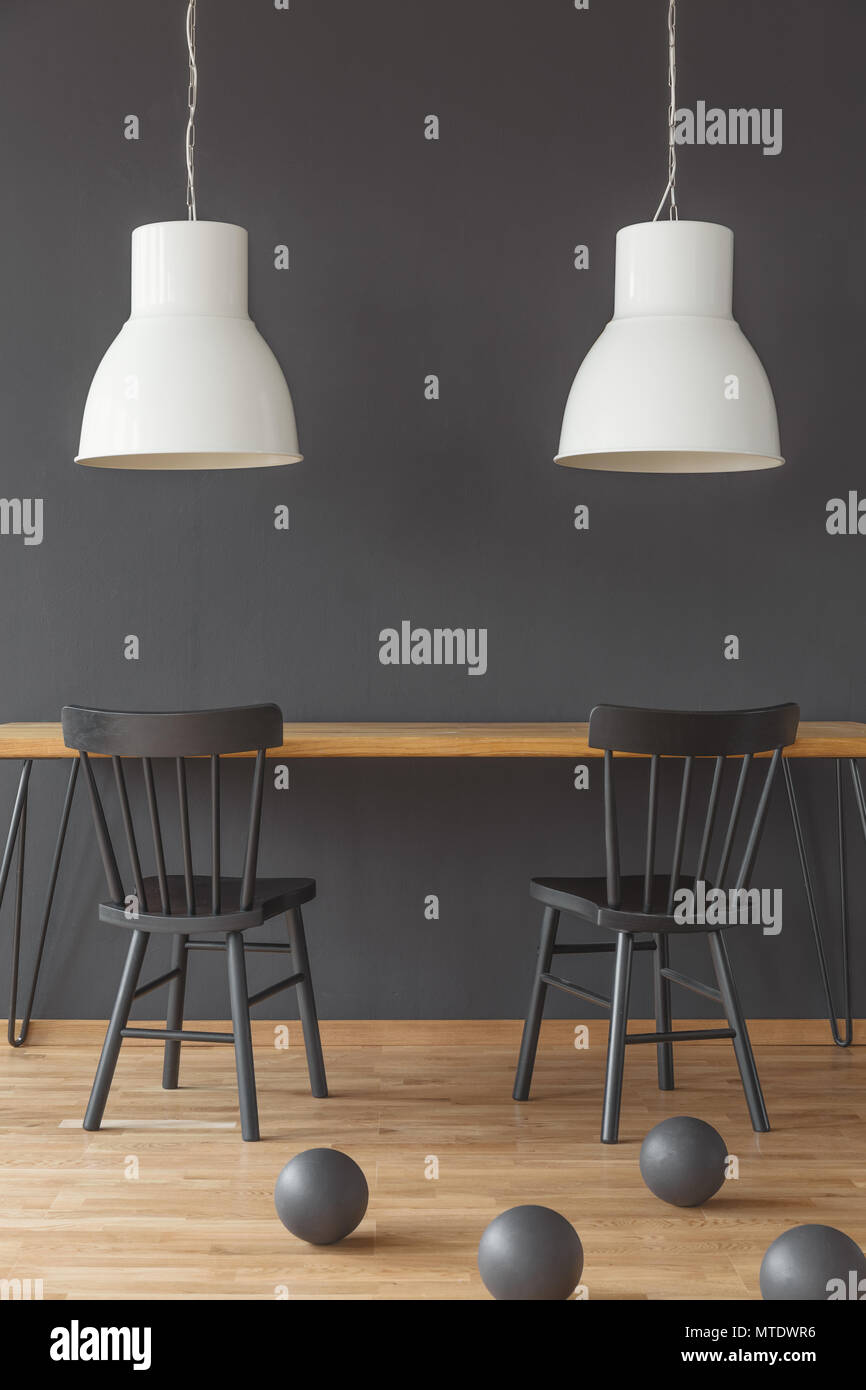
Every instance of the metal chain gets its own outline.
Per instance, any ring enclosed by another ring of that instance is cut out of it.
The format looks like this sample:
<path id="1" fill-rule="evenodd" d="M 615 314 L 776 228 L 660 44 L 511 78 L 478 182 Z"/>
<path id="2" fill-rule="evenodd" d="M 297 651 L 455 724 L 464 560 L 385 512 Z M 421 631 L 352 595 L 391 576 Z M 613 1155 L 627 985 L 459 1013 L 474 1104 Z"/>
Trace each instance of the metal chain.
<path id="1" fill-rule="evenodd" d="M 675 131 L 677 111 L 676 98 L 676 0 L 669 0 L 668 19 L 668 51 L 669 57 L 668 80 L 670 97 L 668 115 L 668 181 L 653 220 L 657 221 L 665 203 L 669 199 L 669 219 L 678 220 L 678 209 L 676 198 L 677 157 L 676 152 Z"/>
<path id="2" fill-rule="evenodd" d="M 187 176 L 187 199 L 188 219 L 194 221 L 197 217 L 196 207 L 194 161 L 195 137 L 195 118 L 197 95 L 197 71 L 195 46 L 196 0 L 189 0 L 186 21 L 186 33 L 189 57 L 188 118 L 186 129 L 185 148 Z"/>

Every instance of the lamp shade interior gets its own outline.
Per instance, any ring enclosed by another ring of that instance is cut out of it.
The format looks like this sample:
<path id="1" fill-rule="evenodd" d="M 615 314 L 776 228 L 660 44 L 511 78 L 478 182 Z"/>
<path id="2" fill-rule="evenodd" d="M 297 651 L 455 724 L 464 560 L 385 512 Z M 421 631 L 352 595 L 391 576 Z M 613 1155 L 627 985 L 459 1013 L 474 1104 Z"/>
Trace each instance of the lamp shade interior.
<path id="1" fill-rule="evenodd" d="M 302 455 L 255 454 L 230 452 L 187 452 L 180 453 L 130 453 L 111 456 L 77 456 L 75 461 L 90 467 L 139 471 L 189 471 L 224 470 L 281 466 L 301 461 Z"/>
<path id="2" fill-rule="evenodd" d="M 697 474 L 762 470 L 782 466 L 784 458 L 749 454 L 684 451 L 635 451 L 556 456 L 555 462 L 564 466 L 596 471 L 634 472 L 656 474 Z"/>

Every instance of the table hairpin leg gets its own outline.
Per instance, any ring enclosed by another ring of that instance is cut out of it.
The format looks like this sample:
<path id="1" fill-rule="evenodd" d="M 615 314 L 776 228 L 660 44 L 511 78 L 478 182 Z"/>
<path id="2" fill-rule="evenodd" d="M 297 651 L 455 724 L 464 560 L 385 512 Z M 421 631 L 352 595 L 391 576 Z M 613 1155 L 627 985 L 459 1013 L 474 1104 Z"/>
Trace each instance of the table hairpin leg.
<path id="1" fill-rule="evenodd" d="M 783 761 L 783 771 L 799 860 L 805 888 L 811 927 L 817 953 L 829 1024 L 834 1044 L 840 1047 L 849 1047 L 853 1040 L 853 1028 L 849 960 L 848 897 L 845 815 L 841 758 L 835 760 L 836 826 L 840 897 L 840 928 L 844 1032 L 839 1032 L 838 1015 L 834 1003 L 825 948 L 805 842 L 794 786 L 790 759 Z M 866 803 L 856 759 L 848 759 L 862 831 L 866 840 Z"/>
<path id="2" fill-rule="evenodd" d="M 2 862 L 0 866 L 0 908 L 3 901 L 16 841 L 18 845 L 9 1009 L 7 1028 L 7 1041 L 14 1048 L 20 1047 L 27 1038 L 60 865 L 79 766 L 79 758 L 74 758 L 72 762 L 49 879 L 32 977 L 27 1002 L 22 1015 L 20 1031 L 16 1037 L 17 1005 L 18 995 L 26 839 L 27 806 L 32 759 L 26 760 L 23 764 Z"/>

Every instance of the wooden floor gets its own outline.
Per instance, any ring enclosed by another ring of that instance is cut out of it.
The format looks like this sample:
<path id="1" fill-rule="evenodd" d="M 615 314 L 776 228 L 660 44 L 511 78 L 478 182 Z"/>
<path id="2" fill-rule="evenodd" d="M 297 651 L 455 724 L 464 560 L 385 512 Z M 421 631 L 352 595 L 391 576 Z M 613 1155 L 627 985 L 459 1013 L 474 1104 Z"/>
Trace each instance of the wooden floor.
<path id="1" fill-rule="evenodd" d="M 41 1044 L 38 1023 L 25 1049 L 0 1048 L 0 1278 L 42 1279 L 44 1298 L 193 1298 L 470 1299 L 486 1297 L 474 1262 L 479 1234 L 498 1212 L 517 1203 L 550 1204 L 575 1224 L 587 1253 L 583 1281 L 591 1299 L 756 1299 L 761 1255 L 775 1235 L 800 1221 L 836 1224 L 866 1246 L 866 1049 L 758 1045 L 756 1051 L 774 1131 L 757 1139 L 750 1130 L 729 1044 L 706 1043 L 678 1047 L 678 1092 L 659 1095 L 650 1048 L 629 1049 L 621 1145 L 604 1149 L 598 1141 L 604 1048 L 545 1047 L 537 1066 L 534 1099 L 524 1106 L 510 1100 L 515 1049 L 498 1044 L 326 1047 L 332 1098 L 311 1099 L 295 1024 L 289 1050 L 256 1045 L 263 1142 L 246 1146 L 238 1133 L 232 1049 L 206 1045 L 185 1047 L 178 1092 L 161 1091 L 161 1050 L 151 1043 L 125 1043 L 102 1133 L 86 1135 L 79 1126 L 97 1056 L 96 1025 Z M 281 1166 L 299 1150 L 326 1144 L 345 1149 L 362 1165 L 372 1190 L 368 1214 L 357 1232 L 338 1247 L 311 1248 L 287 1234 L 274 1215 L 271 1189 Z M 739 1162 L 739 1175 L 702 1209 L 682 1210 L 663 1205 L 645 1189 L 638 1171 L 639 1142 L 653 1122 L 676 1113 L 696 1114 L 719 1128 Z M 424 1176 L 438 1159 L 438 1179 Z"/>

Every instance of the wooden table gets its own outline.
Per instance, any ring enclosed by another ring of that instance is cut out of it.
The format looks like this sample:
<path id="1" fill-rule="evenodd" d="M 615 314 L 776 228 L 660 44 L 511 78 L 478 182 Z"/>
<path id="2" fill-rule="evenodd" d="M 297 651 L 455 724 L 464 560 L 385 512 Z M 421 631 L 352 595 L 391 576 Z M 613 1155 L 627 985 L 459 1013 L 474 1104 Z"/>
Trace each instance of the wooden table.
<path id="1" fill-rule="evenodd" d="M 269 751 L 270 758 L 436 757 L 537 758 L 545 757 L 582 758 L 602 757 L 602 750 L 588 746 L 588 723 L 286 723 L 283 727 L 283 744 Z M 866 757 L 866 724 L 855 722 L 827 722 L 801 721 L 796 742 L 785 750 L 785 757 L 846 759 Z M 60 723 L 0 723 L 0 759 L 66 759 L 78 756 L 64 744 Z"/>
<path id="2" fill-rule="evenodd" d="M 852 1039 L 848 942 L 847 874 L 842 764 L 848 762 L 861 829 L 866 842 L 866 803 L 857 760 L 866 757 L 866 724 L 858 722 L 802 721 L 795 742 L 784 750 L 783 773 L 833 1040 L 840 1046 L 848 1046 Z M 64 745 L 60 723 L 19 722 L 0 724 L 0 759 L 21 760 L 22 765 L 0 872 L 1 908 L 17 842 L 18 848 L 9 1017 L 6 1035 L 11 1046 L 21 1046 L 28 1031 L 79 765 L 77 754 Z M 588 723 L 349 723 L 288 723 L 283 725 L 283 743 L 267 753 L 271 758 L 553 758 L 586 759 L 602 757 L 602 750 L 588 746 Z M 834 760 L 836 769 L 836 830 L 841 893 L 840 916 L 845 1032 L 839 1031 L 808 854 L 798 808 L 791 765 L 797 758 Z M 15 1034 L 19 967 L 29 779 L 34 761 L 72 760 L 48 885 L 31 985 L 19 1035 Z"/>

